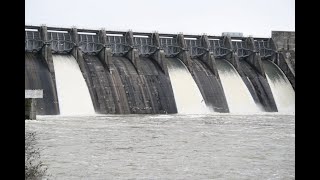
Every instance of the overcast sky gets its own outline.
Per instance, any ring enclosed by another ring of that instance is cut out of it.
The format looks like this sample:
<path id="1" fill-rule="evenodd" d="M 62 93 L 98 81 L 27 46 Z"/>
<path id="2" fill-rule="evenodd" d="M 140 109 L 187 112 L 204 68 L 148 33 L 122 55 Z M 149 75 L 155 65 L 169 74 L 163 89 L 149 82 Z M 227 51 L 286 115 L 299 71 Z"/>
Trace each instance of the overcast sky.
<path id="1" fill-rule="evenodd" d="M 295 31 L 295 0 L 25 0 L 25 25 L 39 25 L 44 24 L 48 26 L 69 27 L 75 26 L 79 28 L 99 29 L 104 28 L 107 30 L 129 30 L 143 32 L 175 33 L 181 32 L 185 34 L 196 34 L 221 35 L 222 32 L 241 32 L 246 36 L 251 35 L 257 37 L 271 37 L 271 30 L 291 31 Z"/>

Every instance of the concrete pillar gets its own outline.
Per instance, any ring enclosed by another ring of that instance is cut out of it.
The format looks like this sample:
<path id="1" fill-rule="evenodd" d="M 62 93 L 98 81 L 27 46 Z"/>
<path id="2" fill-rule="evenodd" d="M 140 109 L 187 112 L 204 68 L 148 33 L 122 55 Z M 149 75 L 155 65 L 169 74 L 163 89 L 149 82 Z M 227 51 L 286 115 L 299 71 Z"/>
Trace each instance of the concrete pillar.
<path id="1" fill-rule="evenodd" d="M 132 47 L 129 51 L 125 56 L 127 58 L 132 62 L 134 66 L 138 73 L 140 73 L 140 66 L 139 68 L 140 61 L 138 51 L 135 47 L 134 49 L 134 44 L 133 33 L 132 31 L 128 31 L 125 35 L 125 40 L 127 44 L 128 45 Z"/>
<path id="2" fill-rule="evenodd" d="M 72 42 L 75 43 L 76 46 L 80 45 L 79 44 L 79 38 L 78 33 L 76 28 L 71 28 L 70 33 L 69 31 L 71 38 Z"/>
<path id="3" fill-rule="evenodd" d="M 226 58 L 235 68 L 240 74 L 242 71 L 239 64 L 239 60 L 238 56 L 236 52 L 233 52 L 229 54 L 226 57 Z M 224 36 L 223 39 L 223 43 L 225 48 L 227 48 L 231 50 L 234 50 L 232 43 L 231 38 L 230 36 Z"/>
<path id="4" fill-rule="evenodd" d="M 72 48 L 71 53 L 78 62 L 80 66 L 81 69 L 81 62 L 79 62 L 79 56 L 80 52 L 82 55 L 81 51 L 78 46 L 79 45 L 79 41 L 77 29 L 76 28 L 72 28 L 69 32 L 69 33 L 71 37 L 71 41 L 76 45 Z"/>
<path id="5" fill-rule="evenodd" d="M 186 42 L 184 38 L 184 35 L 180 33 L 180 34 L 177 35 L 177 43 L 180 48 L 182 48 L 181 53 L 179 53 L 177 57 L 184 63 L 189 70 L 190 71 L 192 70 L 191 65 L 192 67 L 190 55 L 189 51 L 187 51 L 187 46 Z"/>
<path id="6" fill-rule="evenodd" d="M 210 69 L 213 74 L 220 80 L 219 75 L 216 64 L 213 52 L 210 52 L 209 49 L 210 46 L 209 41 L 207 35 L 202 35 L 200 38 L 201 46 L 206 49 L 206 51 L 204 55 L 200 57 L 200 60 L 204 62 Z"/>
<path id="7" fill-rule="evenodd" d="M 88 68 L 84 60 L 83 54 L 80 48 L 79 47 L 79 42 L 78 33 L 76 28 L 72 28 L 69 32 L 71 37 L 71 41 L 76 45 L 72 48 L 71 53 L 71 54 L 76 60 L 87 85 L 91 98 L 95 110 L 96 112 L 99 108 L 98 103 L 95 98 L 94 93 L 92 82 Z"/>
<path id="8" fill-rule="evenodd" d="M 100 30 L 98 34 L 99 39 L 100 43 L 104 45 L 104 46 L 101 51 L 100 51 L 98 55 L 99 59 L 105 68 L 110 72 L 111 68 L 112 60 L 112 51 L 111 49 L 106 47 L 107 41 L 106 35 L 106 31 L 104 30 Z"/>
<path id="9" fill-rule="evenodd" d="M 168 75 L 168 69 L 167 64 L 165 58 L 165 54 L 164 50 L 160 49 L 160 43 L 159 34 L 157 33 L 153 33 L 151 36 L 151 40 L 153 44 L 152 45 L 157 47 L 157 49 L 155 53 L 151 55 L 151 59 L 152 59 L 160 66 L 162 71 L 167 75 Z"/>
<path id="10" fill-rule="evenodd" d="M 53 82 L 54 89 L 54 93 L 55 99 L 58 99 L 57 92 L 56 84 L 55 73 L 53 62 L 53 58 L 52 54 L 51 45 L 48 41 L 49 41 L 48 35 L 47 28 L 46 26 L 41 26 L 39 29 L 41 40 L 43 41 L 44 45 L 40 51 L 41 56 L 47 66 L 48 69 L 51 75 Z M 57 110 L 58 108 L 58 114 L 60 113 L 59 104 L 57 101 L 56 106 Z"/>
<path id="11" fill-rule="evenodd" d="M 35 120 L 36 118 L 36 100 L 32 98 L 26 98 L 25 101 L 25 119 Z"/>
<path id="12" fill-rule="evenodd" d="M 248 57 L 244 59 L 252 66 L 255 67 L 256 70 L 264 77 L 266 77 L 264 68 L 262 62 L 261 58 L 260 53 L 256 52 L 256 49 L 254 43 L 254 39 L 251 37 L 247 37 L 245 41 L 248 48 L 249 49 L 255 52 Z"/>
<path id="13" fill-rule="evenodd" d="M 47 28 L 46 26 L 41 26 L 39 29 L 41 39 L 44 43 L 44 45 L 40 51 L 41 55 L 44 59 L 47 66 L 51 74 L 54 74 L 54 70 L 52 54 L 51 48 L 50 44 L 47 44 L 48 41 Z"/>

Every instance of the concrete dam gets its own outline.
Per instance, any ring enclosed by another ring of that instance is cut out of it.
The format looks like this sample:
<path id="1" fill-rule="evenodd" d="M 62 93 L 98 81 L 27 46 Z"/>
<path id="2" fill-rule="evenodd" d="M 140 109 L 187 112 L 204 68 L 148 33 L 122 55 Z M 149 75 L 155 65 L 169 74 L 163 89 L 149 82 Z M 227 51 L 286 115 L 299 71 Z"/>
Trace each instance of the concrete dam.
<path id="1" fill-rule="evenodd" d="M 40 115 L 52 115 L 103 114 L 156 114 L 189 113 L 193 114 L 214 113 L 294 112 L 295 92 L 294 46 L 292 52 L 291 42 L 292 38 L 280 32 L 272 32 L 274 37 L 270 38 L 240 37 L 196 35 L 172 34 L 115 31 L 37 26 L 25 26 L 25 89 L 43 89 L 43 98 L 36 99 L 36 113 Z"/>

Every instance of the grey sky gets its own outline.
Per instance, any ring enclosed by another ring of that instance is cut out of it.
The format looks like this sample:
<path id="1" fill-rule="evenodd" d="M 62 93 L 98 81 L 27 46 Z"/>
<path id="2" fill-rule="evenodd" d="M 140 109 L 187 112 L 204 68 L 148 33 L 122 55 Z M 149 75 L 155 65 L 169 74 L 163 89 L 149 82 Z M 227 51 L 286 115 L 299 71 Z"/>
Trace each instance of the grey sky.
<path id="1" fill-rule="evenodd" d="M 38 25 L 45 24 L 48 26 L 71 27 L 97 29 L 104 28 L 107 30 L 129 30 L 147 32 L 157 31 L 161 33 L 175 33 L 182 32 L 185 34 L 200 34 L 205 33 L 209 35 L 221 35 L 222 32 L 242 32 L 246 36 L 250 35 L 262 37 L 270 37 L 273 30 L 295 31 L 295 0 L 25 0 L 25 25 Z"/>

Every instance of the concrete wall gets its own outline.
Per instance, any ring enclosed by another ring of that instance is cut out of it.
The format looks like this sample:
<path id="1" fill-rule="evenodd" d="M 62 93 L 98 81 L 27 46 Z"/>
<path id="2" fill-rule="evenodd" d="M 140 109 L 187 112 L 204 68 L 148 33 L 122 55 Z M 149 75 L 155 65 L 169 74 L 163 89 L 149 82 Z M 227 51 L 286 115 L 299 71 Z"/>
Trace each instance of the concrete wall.
<path id="1" fill-rule="evenodd" d="M 152 40 L 152 45 L 158 49 L 151 56 L 139 56 L 138 49 L 134 46 L 133 39 L 134 32 L 107 32 L 104 30 L 88 30 L 88 32 L 96 32 L 100 42 L 104 45 L 102 49 L 95 54 L 87 54 L 79 48 L 78 29 L 54 28 L 48 28 L 52 30 L 61 30 L 70 32 L 67 35 L 71 41 L 71 49 L 63 53 L 72 54 L 77 61 L 88 87 L 96 112 L 106 114 L 151 113 L 151 114 L 168 113 L 177 113 L 172 87 L 168 73 L 164 51 L 160 47 L 159 33 L 136 33 L 139 35 L 148 35 Z M 215 59 L 212 52 L 205 53 L 200 57 L 191 57 L 186 44 L 183 34 L 172 35 L 163 34 L 161 35 L 176 38 L 177 44 L 181 49 L 181 53 L 176 54 L 176 57 L 171 57 L 172 60 L 179 59 L 186 65 L 198 86 L 206 102 L 206 104 L 212 106 L 215 111 L 220 112 L 229 112 L 228 107 L 224 93 L 215 64 Z M 59 109 L 55 81 L 52 53 L 62 53 L 58 51 L 52 51 L 50 43 L 45 43 L 44 44 L 42 48 L 39 52 L 26 52 L 25 80 L 27 89 L 44 89 L 44 98 L 37 100 L 37 114 L 59 114 Z M 261 71 L 256 65 L 256 58 L 252 58 L 253 64 L 237 59 L 234 53 L 228 59 L 237 69 L 257 101 L 264 105 L 267 111 L 275 111 L 273 98 L 270 95 L 270 88 Z M 277 65 L 285 71 L 291 72 L 294 67 L 294 33 L 281 33 L 273 32 L 273 39 L 269 42 L 273 44 L 275 49 L 279 47 L 280 56 L 277 60 Z M 124 35 L 125 43 L 132 48 L 126 54 L 112 54 L 112 49 L 107 47 L 106 33 L 115 33 Z M 37 27 L 40 31 L 41 39 L 46 42 L 50 39 L 47 32 L 47 27 Z M 203 48 L 208 49 L 208 37 L 204 36 L 195 36 L 201 40 Z M 225 40 L 232 47 L 230 38 L 218 37 Z M 295 77 L 288 76 L 290 81 Z"/>
<path id="2" fill-rule="evenodd" d="M 285 31 L 272 31 L 272 38 L 270 43 L 273 49 L 279 52 L 278 57 L 273 58 L 277 60 L 274 60 L 274 61 L 286 75 L 294 89 L 295 89 L 295 32 Z"/>

